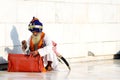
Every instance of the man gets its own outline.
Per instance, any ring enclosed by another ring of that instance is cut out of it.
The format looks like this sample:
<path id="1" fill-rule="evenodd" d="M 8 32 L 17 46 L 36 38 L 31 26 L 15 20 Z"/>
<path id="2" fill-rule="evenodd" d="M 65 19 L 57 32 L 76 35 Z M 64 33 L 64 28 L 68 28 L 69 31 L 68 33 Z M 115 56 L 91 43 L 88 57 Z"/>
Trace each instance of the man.
<path id="1" fill-rule="evenodd" d="M 38 55 L 38 54 L 43 57 L 43 60 L 46 67 L 45 67 L 47 71 L 55 70 L 57 69 L 57 65 L 58 63 L 56 55 L 53 53 L 52 48 L 52 42 L 47 36 L 44 32 L 42 32 L 43 25 L 37 18 L 33 17 L 33 18 L 29 25 L 29 29 L 28 30 L 32 32 L 32 34 L 29 40 L 28 41 L 27 43 L 24 39 L 22 42 L 22 48 L 24 52 L 32 54 L 34 57 Z"/>

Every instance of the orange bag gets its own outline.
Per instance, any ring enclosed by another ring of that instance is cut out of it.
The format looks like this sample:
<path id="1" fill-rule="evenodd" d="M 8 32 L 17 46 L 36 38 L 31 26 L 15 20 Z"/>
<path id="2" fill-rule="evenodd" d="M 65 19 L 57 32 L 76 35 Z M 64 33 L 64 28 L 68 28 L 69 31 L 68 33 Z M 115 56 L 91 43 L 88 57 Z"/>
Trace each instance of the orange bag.
<path id="1" fill-rule="evenodd" d="M 18 54 L 14 54 L 10 53 L 9 55 L 8 53 L 8 72 L 43 72 L 47 71 L 45 70 L 42 57 L 39 55 L 35 57 L 34 57 L 31 55 Z"/>

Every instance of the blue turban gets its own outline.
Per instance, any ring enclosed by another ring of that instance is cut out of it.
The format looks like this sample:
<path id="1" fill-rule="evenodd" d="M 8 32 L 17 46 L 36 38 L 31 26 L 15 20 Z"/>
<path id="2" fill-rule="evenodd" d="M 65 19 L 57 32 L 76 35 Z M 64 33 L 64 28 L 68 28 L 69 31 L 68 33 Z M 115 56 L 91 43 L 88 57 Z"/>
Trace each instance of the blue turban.
<path id="1" fill-rule="evenodd" d="M 29 27 L 28 30 L 32 32 L 34 31 L 38 32 L 42 32 L 43 26 L 43 25 L 39 20 L 38 18 L 33 17 L 33 18 L 28 27 Z"/>

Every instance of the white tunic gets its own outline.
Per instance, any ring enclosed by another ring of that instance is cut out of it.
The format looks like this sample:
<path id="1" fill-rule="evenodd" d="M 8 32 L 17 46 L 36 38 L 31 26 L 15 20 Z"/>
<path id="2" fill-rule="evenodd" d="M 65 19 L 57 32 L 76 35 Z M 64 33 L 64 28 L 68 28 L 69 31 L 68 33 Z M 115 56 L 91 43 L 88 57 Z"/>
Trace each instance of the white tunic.
<path id="1" fill-rule="evenodd" d="M 45 47 L 38 49 L 39 54 L 43 57 L 45 67 L 47 65 L 47 61 L 52 61 L 52 67 L 55 71 L 57 68 L 58 62 L 57 57 L 53 51 L 52 48 L 52 40 L 51 42 L 50 37 L 49 39 L 47 35 L 44 35 L 44 38 L 43 38 L 46 45 Z M 29 43 L 30 45 L 30 38 L 32 37 L 30 37 L 27 43 L 27 49 L 25 51 L 26 53 L 29 49 L 29 45 L 30 47 Z"/>

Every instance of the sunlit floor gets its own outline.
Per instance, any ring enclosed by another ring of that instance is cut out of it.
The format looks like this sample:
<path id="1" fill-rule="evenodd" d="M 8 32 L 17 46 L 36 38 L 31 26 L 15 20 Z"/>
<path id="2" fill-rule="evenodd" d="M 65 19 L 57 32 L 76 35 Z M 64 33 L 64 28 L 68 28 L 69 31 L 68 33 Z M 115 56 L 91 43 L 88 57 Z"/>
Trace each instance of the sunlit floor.
<path id="1" fill-rule="evenodd" d="M 0 71 L 0 80 L 120 80 L 120 60 L 102 60 L 104 61 L 99 61 L 83 62 L 75 63 L 71 63 L 71 70 L 70 72 L 64 64 L 59 64 L 59 70 L 57 71 L 52 71 L 43 73 L 23 72 L 14 72 Z"/>

